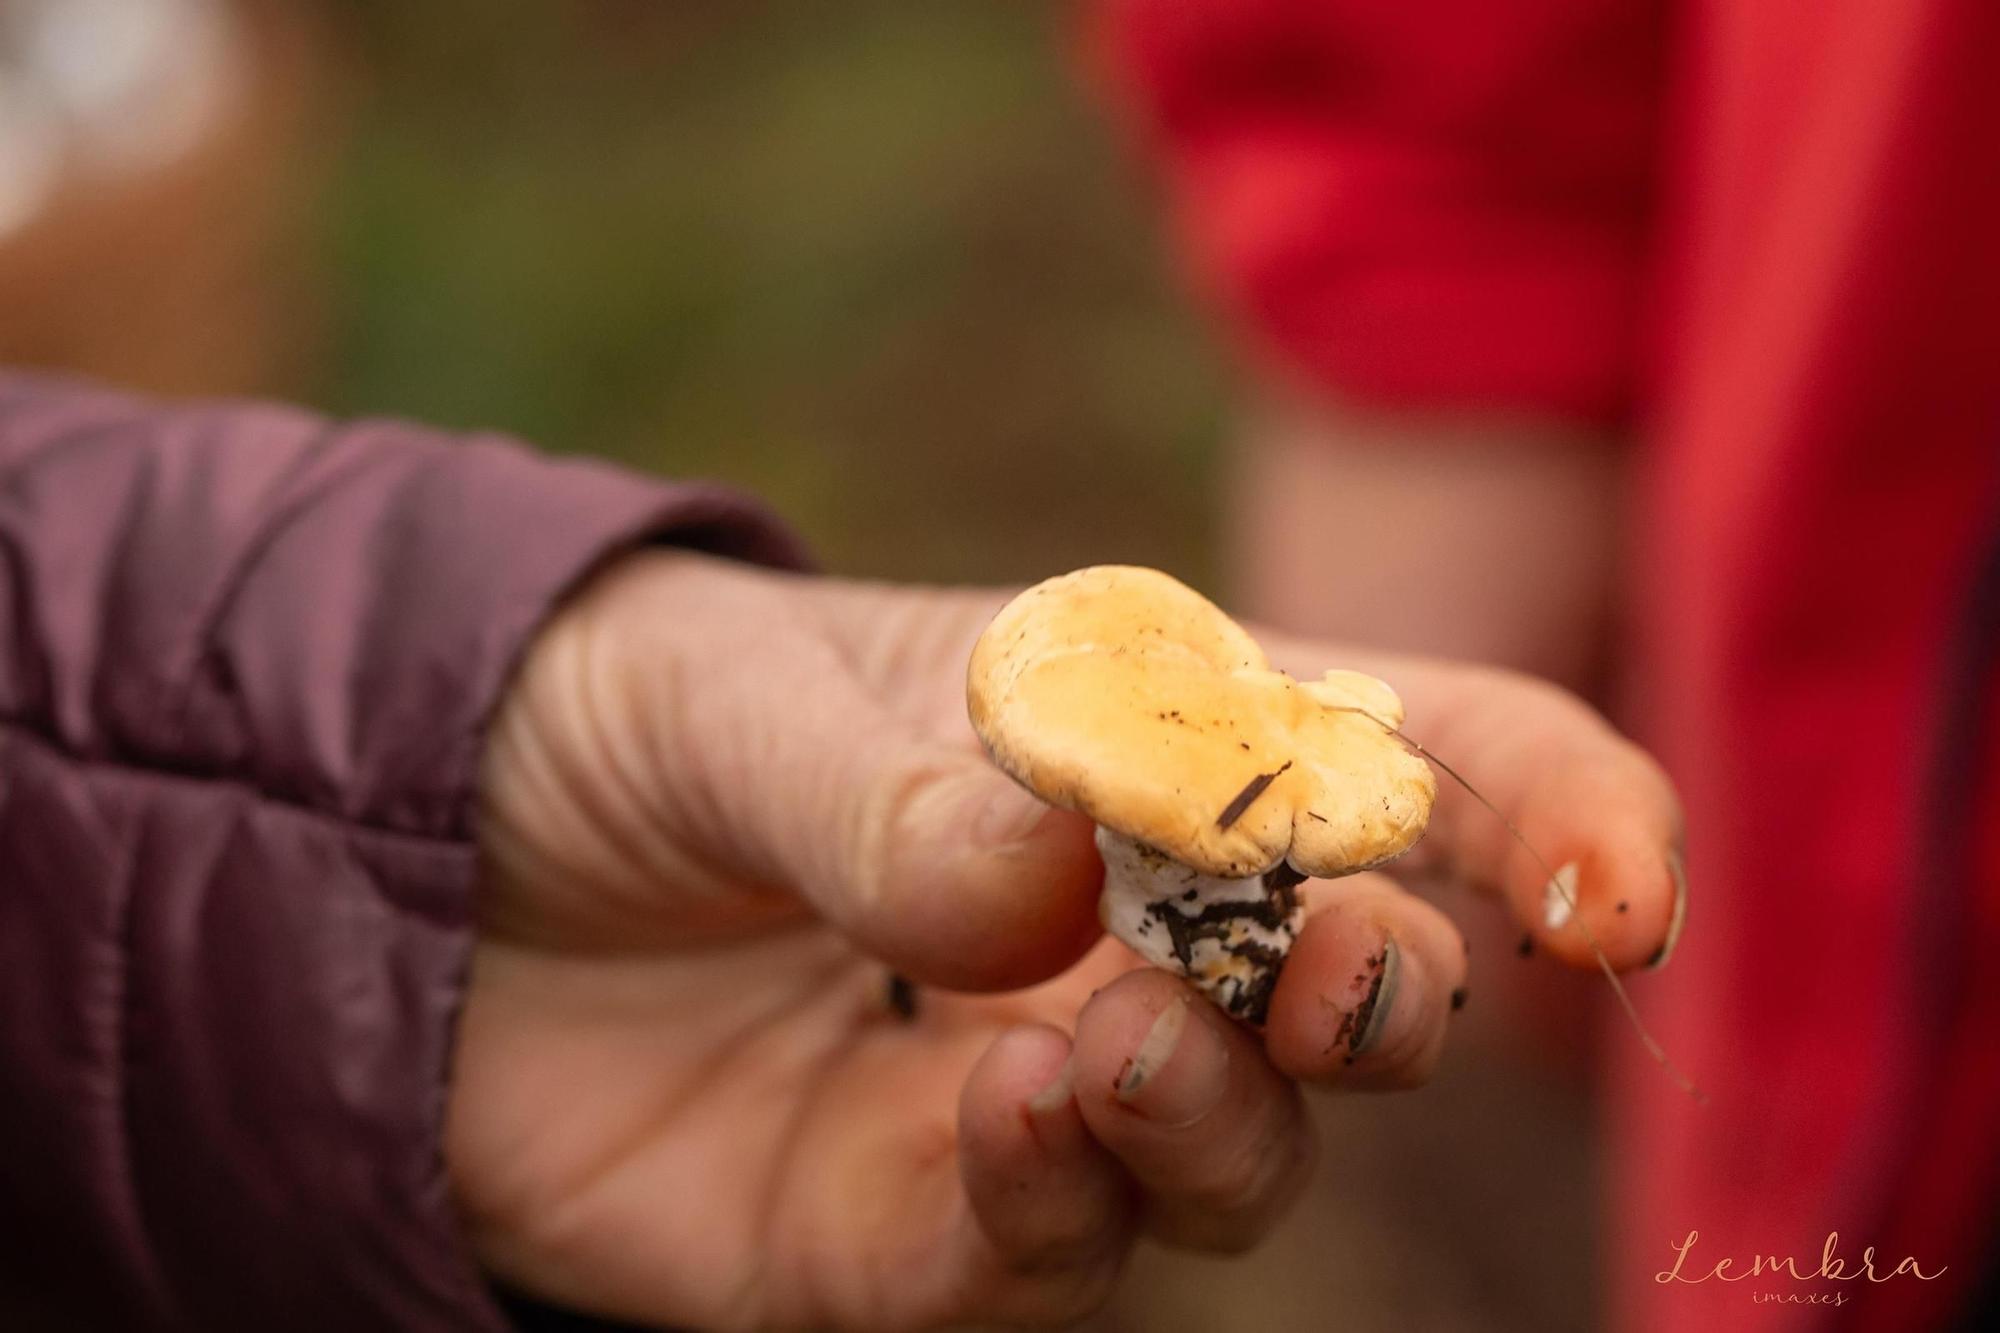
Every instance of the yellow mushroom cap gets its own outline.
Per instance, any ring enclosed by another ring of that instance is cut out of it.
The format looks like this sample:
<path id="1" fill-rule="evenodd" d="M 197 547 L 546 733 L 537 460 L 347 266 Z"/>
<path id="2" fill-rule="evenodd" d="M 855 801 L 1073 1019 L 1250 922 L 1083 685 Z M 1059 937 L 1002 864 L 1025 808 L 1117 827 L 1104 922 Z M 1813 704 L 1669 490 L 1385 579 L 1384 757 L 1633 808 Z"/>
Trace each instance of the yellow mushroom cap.
<path id="1" fill-rule="evenodd" d="M 1302 683 L 1271 667 L 1259 644 L 1207 599 L 1159 570 L 1101 565 L 1052 578 L 1028 589 L 1002 609 L 975 645 L 968 672 L 968 709 L 975 729 L 1001 768 L 1046 801 L 1076 811 L 1206 874 L 1242 878 L 1286 862 L 1308 875 L 1336 877 L 1385 862 L 1409 850 L 1426 827 L 1436 788 L 1429 766 L 1386 730 L 1402 721 L 1402 704 L 1388 684 L 1358 672 L 1332 671 L 1319 681 Z"/>

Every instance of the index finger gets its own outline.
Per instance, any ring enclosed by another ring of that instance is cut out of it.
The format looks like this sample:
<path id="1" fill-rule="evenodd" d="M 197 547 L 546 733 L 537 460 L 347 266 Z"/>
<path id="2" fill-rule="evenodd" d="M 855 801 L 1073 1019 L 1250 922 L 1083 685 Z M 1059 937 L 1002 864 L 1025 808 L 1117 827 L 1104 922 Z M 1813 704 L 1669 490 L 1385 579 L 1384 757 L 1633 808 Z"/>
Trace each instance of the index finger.
<path id="1" fill-rule="evenodd" d="M 1399 867 L 1441 870 L 1503 898 L 1531 941 L 1574 966 L 1593 966 L 1592 936 L 1618 970 L 1664 963 L 1677 939 L 1687 902 L 1681 859 L 1682 821 L 1678 799 L 1660 766 L 1581 700 L 1548 682 L 1503 669 L 1391 654 L 1307 639 L 1248 625 L 1274 666 L 1307 681 L 1336 666 L 1366 671 L 1393 685 L 1406 704 L 1405 732 L 1443 772 L 1428 834 Z M 1014 590 L 972 589 L 931 590 L 920 603 L 892 586 L 819 580 L 811 590 L 827 606 L 829 628 L 850 647 L 857 673 L 914 720 L 976 747 L 964 714 L 962 664 L 975 638 Z M 1497 815 L 1452 779 L 1453 772 L 1475 786 L 1501 813 Z M 1541 859 L 1521 847 L 1507 820 Z M 1589 934 L 1570 915 L 1574 904 Z"/>
<path id="2" fill-rule="evenodd" d="M 1275 664 L 1307 680 L 1333 665 L 1367 671 L 1392 684 L 1407 705 L 1403 730 L 1442 771 L 1429 830 L 1404 867 L 1442 870 L 1502 897 L 1530 941 L 1574 966 L 1594 966 L 1593 937 L 1615 969 L 1662 965 L 1674 947 L 1687 909 L 1680 804 L 1659 764 L 1575 696 L 1546 682 L 1506 670 L 1366 652 L 1339 654 L 1307 640 L 1260 634 Z M 1477 789 L 1493 808 L 1452 779 L 1455 774 Z"/>

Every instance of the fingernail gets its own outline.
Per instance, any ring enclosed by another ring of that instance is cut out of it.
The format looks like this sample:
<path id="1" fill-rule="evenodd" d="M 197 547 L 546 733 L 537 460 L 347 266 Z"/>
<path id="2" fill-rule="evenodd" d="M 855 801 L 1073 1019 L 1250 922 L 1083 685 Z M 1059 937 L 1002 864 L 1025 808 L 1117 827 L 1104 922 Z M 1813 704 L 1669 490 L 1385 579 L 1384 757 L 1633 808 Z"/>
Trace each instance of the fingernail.
<path id="1" fill-rule="evenodd" d="M 1030 1113 L 1039 1116 L 1045 1116 L 1060 1110 L 1069 1104 L 1072 1098 L 1074 1086 L 1071 1061 L 1066 1060 L 1052 1081 L 1025 1103 Z"/>
<path id="2" fill-rule="evenodd" d="M 1666 964 L 1676 948 L 1684 926 L 1688 905 L 1688 889 L 1684 863 L 1678 850 L 1668 850 L 1666 863 L 1674 888 L 1674 899 L 1666 937 L 1659 949 L 1646 963 L 1647 970 L 1657 970 Z"/>
<path id="3" fill-rule="evenodd" d="M 972 841 L 989 848 L 1007 848 L 1026 841 L 1051 808 L 1024 790 L 1010 785 L 990 793 L 982 792 L 970 829 Z"/>
<path id="4" fill-rule="evenodd" d="M 1136 1050 L 1121 1070 L 1113 1091 L 1115 1100 L 1147 1118 L 1169 1127 L 1185 1127 L 1199 1121 L 1221 1101 L 1227 1083 L 1228 1051 L 1221 1039 L 1207 1024 L 1190 1016 L 1190 1001 L 1182 997 L 1168 1004 L 1155 1020 Z"/>
<path id="5" fill-rule="evenodd" d="M 1561 866 L 1547 882 L 1544 889 L 1544 923 L 1547 930 L 1552 932 L 1560 929 L 1570 921 L 1576 909 L 1579 872 L 1576 863 L 1570 862 Z"/>
<path id="6" fill-rule="evenodd" d="M 1173 1054 L 1186 1027 L 1189 1002 L 1183 998 L 1170 1003 L 1156 1018 L 1134 1054 L 1121 1070 L 1116 1089 L 1117 1100 L 1129 1103 L 1151 1078 L 1162 1070 Z"/>
<path id="7" fill-rule="evenodd" d="M 1350 1058 L 1363 1056 L 1379 1046 L 1393 1014 L 1402 971 L 1402 952 L 1393 937 L 1385 937 L 1379 968 L 1366 995 L 1354 1013 L 1353 1028 L 1355 1035 L 1350 1046 Z"/>

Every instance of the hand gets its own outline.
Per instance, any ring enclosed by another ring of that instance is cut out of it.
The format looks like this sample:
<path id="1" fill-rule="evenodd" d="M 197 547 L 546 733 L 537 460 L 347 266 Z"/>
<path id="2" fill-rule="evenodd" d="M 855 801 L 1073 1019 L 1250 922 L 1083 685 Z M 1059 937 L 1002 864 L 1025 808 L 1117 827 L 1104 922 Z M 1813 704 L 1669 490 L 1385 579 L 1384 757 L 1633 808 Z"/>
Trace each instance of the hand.
<path id="1" fill-rule="evenodd" d="M 1382 874 L 1307 886 L 1315 912 L 1294 949 L 1260 1037 L 1097 933 L 1097 863 L 1086 820 L 1041 806 L 988 765 L 963 714 L 963 665 L 1000 594 L 854 584 L 764 572 L 679 552 L 628 556 L 594 579 L 540 634 L 494 724 L 484 774 L 484 913 L 452 1081 L 445 1148 L 476 1253 L 504 1281 L 547 1300 L 627 1319 L 705 1326 L 918 1327 L 971 1319 L 1035 1322 L 1074 1317 L 1103 1300 L 1135 1235 L 1216 1251 L 1252 1245 L 1301 1186 L 1313 1152 L 1299 1084 L 1381 1089 L 1420 1082 L 1436 1063 L 1466 959 L 1451 923 Z M 1642 962 L 1666 938 L 1679 814 L 1659 770 L 1578 703 L 1526 679 L 1267 639 L 1275 663 L 1302 675 L 1338 662 L 1383 674 L 1405 694 L 1413 730 L 1482 784 L 1554 864 L 1577 861 L 1583 911 L 1619 966 Z M 1482 810 L 1446 791 L 1422 851 L 1429 865 L 1498 889 L 1559 957 L 1588 959 L 1574 927 L 1542 932 L 1542 875 Z M 891 968 L 919 985 L 915 1015 L 905 1021 L 884 1000 Z"/>
<path id="2" fill-rule="evenodd" d="M 1612 431 L 1534 414 L 1400 407 L 1274 390 L 1247 419 L 1231 450 L 1225 542 L 1239 610 L 1306 635 L 1522 670 L 1588 696 L 1605 693 L 1625 674 L 1618 659 L 1630 450 Z M 1602 980 L 1521 966 L 1482 977 L 1473 1053 L 1524 1065 L 1581 1091 L 1591 1075 L 1595 990 Z M 1515 944 L 1506 922 L 1495 920 L 1465 924 L 1476 953 L 1490 954 Z"/>

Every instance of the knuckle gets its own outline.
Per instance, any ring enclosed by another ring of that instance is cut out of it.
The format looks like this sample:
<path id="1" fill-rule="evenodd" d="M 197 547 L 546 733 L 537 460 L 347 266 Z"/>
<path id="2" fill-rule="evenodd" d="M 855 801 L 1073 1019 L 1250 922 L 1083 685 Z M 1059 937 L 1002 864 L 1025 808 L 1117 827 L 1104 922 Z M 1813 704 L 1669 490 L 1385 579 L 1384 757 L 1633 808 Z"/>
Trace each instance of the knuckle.
<path id="1" fill-rule="evenodd" d="M 1047 1228 L 1031 1238 L 1022 1238 L 1008 1250 L 1007 1268 L 1020 1277 L 1045 1278 L 1056 1277 L 1092 1263 L 1108 1245 L 1100 1229 L 1077 1224 L 1066 1226 Z"/>
<path id="2" fill-rule="evenodd" d="M 1225 1153 L 1215 1158 L 1212 1168 L 1172 1192 L 1171 1214 L 1177 1231 L 1196 1242 L 1196 1247 L 1234 1253 L 1256 1244 L 1303 1190 L 1317 1156 L 1316 1144 L 1302 1116 L 1293 1109 L 1275 1131 L 1244 1135 Z"/>
<path id="3" fill-rule="evenodd" d="M 1129 1246 L 1122 1241 L 1113 1248 L 1100 1247 L 1098 1252 L 1077 1262 L 1023 1279 L 1027 1286 L 1021 1312 L 1026 1321 L 1046 1325 L 1063 1325 L 1085 1317 L 1101 1309 L 1117 1289 Z"/>
<path id="4" fill-rule="evenodd" d="M 877 748 L 879 760 L 870 778 L 857 786 L 850 786 L 831 773 L 821 789 L 838 813 L 822 823 L 837 830 L 832 852 L 840 861 L 840 874 L 852 903 L 863 912 L 877 909 L 890 900 L 896 887 L 899 851 L 914 816 L 927 800 L 935 800 L 943 777 L 936 765 L 910 761 L 908 756 L 892 755 L 877 741 L 868 742 Z"/>

